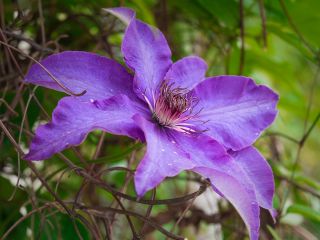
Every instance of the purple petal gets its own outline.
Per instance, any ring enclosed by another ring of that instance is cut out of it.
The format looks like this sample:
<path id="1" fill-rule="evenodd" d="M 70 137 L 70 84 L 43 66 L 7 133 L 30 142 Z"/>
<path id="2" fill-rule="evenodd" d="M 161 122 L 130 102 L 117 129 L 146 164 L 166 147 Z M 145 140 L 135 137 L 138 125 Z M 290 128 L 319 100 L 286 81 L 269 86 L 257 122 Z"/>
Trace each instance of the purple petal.
<path id="1" fill-rule="evenodd" d="M 256 198 L 254 186 L 251 179 L 246 175 L 246 173 L 231 156 L 226 153 L 224 147 L 210 137 L 203 134 L 187 136 L 182 134 L 176 135 L 176 140 L 179 144 L 181 149 L 190 154 L 190 159 L 196 165 L 192 170 L 211 180 L 212 186 L 215 191 L 230 201 L 234 206 L 242 217 L 248 228 L 252 239 L 258 239 L 259 223 L 260 223 L 259 214 L 259 206 Z"/>
<path id="2" fill-rule="evenodd" d="M 166 80 L 170 83 L 174 83 L 176 85 L 175 86 L 189 89 L 193 89 L 197 84 L 204 80 L 206 72 L 208 67 L 205 61 L 202 59 L 198 57 L 194 56 L 188 56 L 174 63 L 166 74 L 165 79 Z"/>
<path id="3" fill-rule="evenodd" d="M 210 179 L 213 186 L 218 189 L 218 191 L 223 193 L 224 197 L 234 206 L 244 221 L 246 225 L 249 230 L 250 240 L 258 240 L 259 234 L 260 218 L 259 220 L 260 211 L 258 203 L 256 202 L 255 195 L 253 190 L 245 186 L 231 175 L 224 173 L 218 170 L 207 168 L 195 168 L 194 171 Z"/>
<path id="4" fill-rule="evenodd" d="M 123 7 L 120 7 L 116 8 L 110 8 L 102 9 L 109 13 L 117 17 L 127 25 L 129 25 L 130 22 L 133 17 L 135 17 L 135 13 L 132 9 Z"/>
<path id="5" fill-rule="evenodd" d="M 56 78 L 65 86 L 72 91 L 76 93 L 80 93 L 85 90 L 88 91 L 80 98 L 84 100 L 95 99 L 105 99 L 118 94 L 125 94 L 132 97 L 134 94 L 132 90 L 132 76 L 118 63 L 113 60 L 92 53 L 76 51 L 65 51 L 65 52 L 54 54 L 44 59 L 41 63 Z M 31 67 L 31 68 L 25 78 L 25 81 L 31 83 L 53 89 L 60 91 L 64 91 L 48 74 L 43 68 L 36 64 Z"/>
<path id="6" fill-rule="evenodd" d="M 202 108 L 199 117 L 208 122 L 205 124 L 208 129 L 206 133 L 228 148 L 235 150 L 239 150 L 251 145 L 259 136 L 261 132 L 273 122 L 277 114 L 276 105 L 278 101 L 278 95 L 264 85 L 256 85 L 252 79 L 246 77 L 234 76 L 220 76 L 218 77 L 212 77 L 205 80 L 195 87 L 194 91 L 199 100 L 198 109 Z"/>
<path id="7" fill-rule="evenodd" d="M 140 97 L 146 96 L 150 102 L 152 102 L 155 94 L 165 75 L 172 63 L 171 58 L 171 52 L 167 42 L 164 36 L 159 29 L 148 25 L 138 20 L 136 20 L 134 16 L 126 30 L 122 45 L 122 51 L 126 63 L 135 73 L 134 84 L 134 88 Z"/>
<path id="8" fill-rule="evenodd" d="M 186 134 L 177 132 L 173 132 L 175 133 L 175 139 L 178 144 L 177 148 L 178 147 L 189 153 L 191 159 L 197 167 L 209 167 L 216 168 L 217 164 L 221 170 L 227 171 L 227 168 L 220 168 L 227 163 L 232 160 L 232 159 L 226 151 L 224 147 L 219 143 L 215 140 L 203 134 Z"/>
<path id="9" fill-rule="evenodd" d="M 143 131 L 147 142 L 147 151 L 145 156 L 137 168 L 135 175 L 135 185 L 138 196 L 142 196 L 147 191 L 155 187 L 168 176 L 175 176 L 181 171 L 190 169 L 210 179 L 215 190 L 226 198 L 234 205 L 246 224 L 250 233 L 251 239 L 257 240 L 260 222 L 259 217 L 259 206 L 256 199 L 254 188 L 251 180 L 237 163 L 225 150 L 225 148 L 212 138 L 202 134 L 194 134 L 190 135 L 181 133 L 161 127 L 149 121 L 138 115 L 133 118 Z"/>
<path id="10" fill-rule="evenodd" d="M 100 129 L 115 134 L 124 135 L 135 138 L 144 139 L 141 131 L 132 120 L 132 116 L 137 113 L 143 114 L 147 109 L 141 104 L 132 101 L 125 95 L 118 95 L 106 100 L 86 102 L 76 97 L 66 97 L 60 100 L 53 114 L 51 123 L 39 126 L 36 131 L 35 136 L 31 144 L 30 151 L 25 157 L 26 160 L 43 160 L 49 158 L 55 153 L 59 152 L 71 146 L 78 145 L 85 139 L 88 132 L 96 129 Z"/>
<path id="11" fill-rule="evenodd" d="M 257 199 L 260 206 L 266 209 L 268 209 L 273 217 L 274 218 L 276 213 L 273 208 L 272 203 L 274 192 L 274 179 L 273 175 L 272 170 L 268 163 L 260 153 L 253 147 L 248 147 L 236 152 L 230 152 L 231 156 L 232 156 L 240 167 L 244 170 L 254 186 Z"/>
<path id="12" fill-rule="evenodd" d="M 147 144 L 147 151 L 144 157 L 140 163 L 135 173 L 135 186 L 138 196 L 142 196 L 149 190 L 155 187 L 163 181 L 165 177 L 174 176 L 184 170 L 189 169 L 194 167 L 193 163 L 189 159 L 189 155 L 185 152 L 177 147 L 173 133 L 173 131 L 159 126 L 145 119 L 139 115 L 133 117 L 144 133 Z"/>

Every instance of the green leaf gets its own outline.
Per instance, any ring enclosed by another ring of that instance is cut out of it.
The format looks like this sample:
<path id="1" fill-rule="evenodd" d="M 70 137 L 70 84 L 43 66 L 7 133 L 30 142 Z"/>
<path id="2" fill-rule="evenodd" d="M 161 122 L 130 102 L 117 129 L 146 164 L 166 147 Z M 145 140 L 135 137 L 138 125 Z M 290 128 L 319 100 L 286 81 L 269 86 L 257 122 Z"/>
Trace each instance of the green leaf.
<path id="1" fill-rule="evenodd" d="M 304 205 L 298 204 L 293 204 L 287 209 L 287 213 L 294 213 L 299 214 L 310 220 L 314 220 L 315 221 L 320 222 L 320 213 L 309 207 Z"/>
<path id="2" fill-rule="evenodd" d="M 220 0 L 198 0 L 199 4 L 205 9 L 211 13 L 218 20 L 220 24 L 225 25 L 231 28 L 235 28 L 238 24 L 239 18 L 238 3 L 236 1 L 232 0 L 218 1 Z"/>

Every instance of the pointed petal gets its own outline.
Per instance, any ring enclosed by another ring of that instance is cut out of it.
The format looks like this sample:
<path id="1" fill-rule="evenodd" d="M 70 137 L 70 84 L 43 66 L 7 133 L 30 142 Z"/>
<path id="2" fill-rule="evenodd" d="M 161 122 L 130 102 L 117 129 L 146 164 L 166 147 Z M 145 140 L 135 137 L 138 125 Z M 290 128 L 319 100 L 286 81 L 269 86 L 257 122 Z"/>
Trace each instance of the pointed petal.
<path id="1" fill-rule="evenodd" d="M 126 25 L 130 25 L 129 24 L 131 20 L 135 15 L 135 13 L 132 9 L 124 7 L 120 7 L 116 8 L 108 8 L 102 9 L 105 11 L 115 16 L 125 23 Z"/>
<path id="2" fill-rule="evenodd" d="M 49 158 L 55 153 L 59 152 L 71 146 L 78 145 L 84 140 L 89 132 L 96 129 L 100 129 L 115 134 L 124 135 L 135 138 L 143 139 L 143 135 L 132 119 L 132 116 L 137 113 L 143 114 L 147 110 L 144 106 L 132 101 L 125 95 L 118 95 L 106 100 L 98 101 L 92 101 L 85 102 L 76 97 L 66 97 L 60 100 L 55 110 L 54 110 L 51 123 L 39 126 L 36 131 L 35 136 L 32 141 L 29 153 L 25 157 L 26 160 L 43 160 Z"/>
<path id="3" fill-rule="evenodd" d="M 130 22 L 126 30 L 122 45 L 122 51 L 126 64 L 135 72 L 134 85 L 134 89 L 142 99 L 144 94 L 151 103 L 157 91 L 165 75 L 172 63 L 171 58 L 171 51 L 165 38 L 160 30 L 145 23 L 135 18 L 135 14 L 131 14 L 130 9 L 122 8 L 113 8 L 108 11 L 119 17 L 126 22 L 132 17 Z"/>
<path id="4" fill-rule="evenodd" d="M 135 115 L 134 119 L 144 133 L 147 144 L 147 152 L 136 170 L 134 179 L 135 181 L 135 186 L 137 194 L 141 197 L 149 190 L 155 187 L 163 181 L 165 177 L 178 175 L 181 171 L 195 167 L 189 159 L 189 155 L 185 152 L 179 149 L 176 145 L 174 135 L 172 135 L 173 131 L 161 127 L 145 119 L 139 115 Z"/>
<path id="5" fill-rule="evenodd" d="M 273 175 L 272 170 L 268 163 L 260 153 L 253 147 L 248 147 L 236 152 L 231 152 L 230 150 L 230 155 L 234 158 L 237 163 L 244 171 L 252 182 L 254 186 L 255 193 L 257 197 L 257 200 L 260 206 L 270 211 L 270 212 L 274 219 L 276 212 L 272 206 L 272 202 L 275 188 L 274 183 L 274 179 Z"/>
<path id="6" fill-rule="evenodd" d="M 223 193 L 223 195 L 236 209 L 244 221 L 249 231 L 250 239 L 253 240 L 258 240 L 259 234 L 260 218 L 259 220 L 260 211 L 258 203 L 256 201 L 254 191 L 246 186 L 245 186 L 239 181 L 230 175 L 215 169 L 205 168 L 196 168 L 192 170 L 198 173 L 207 178 L 209 178 L 212 184 L 219 192 Z"/>
<path id="7" fill-rule="evenodd" d="M 234 150 L 239 150 L 251 145 L 259 136 L 261 132 L 269 126 L 274 120 L 277 114 L 276 105 L 278 101 L 278 95 L 265 86 L 260 85 L 256 85 L 252 79 L 246 77 L 234 76 L 221 76 L 217 77 L 212 77 L 205 80 L 195 87 L 194 92 L 199 100 L 198 109 L 203 108 L 198 116 L 207 122 L 208 131 L 206 133 L 221 143 L 227 148 Z"/>
<path id="8" fill-rule="evenodd" d="M 169 83 L 173 83 L 178 87 L 186 88 L 191 90 L 192 89 L 205 78 L 205 75 L 208 67 L 205 61 L 199 57 L 195 56 L 188 56 L 174 63 L 169 70 L 166 75 L 165 78 Z"/>
<path id="9" fill-rule="evenodd" d="M 258 239 L 258 234 L 260 222 L 259 215 L 259 206 L 256 198 L 254 186 L 251 179 L 247 176 L 245 171 L 237 164 L 236 160 L 227 154 L 223 146 L 213 139 L 203 134 L 198 135 L 176 135 L 176 140 L 179 144 L 181 149 L 190 154 L 190 159 L 196 165 L 192 170 L 211 180 L 213 189 L 219 194 L 231 202 L 237 210 L 249 229 L 251 239 Z"/>
<path id="10" fill-rule="evenodd" d="M 223 146 L 213 139 L 203 134 L 196 135 L 196 134 L 189 135 L 166 129 L 158 126 L 138 115 L 133 118 L 144 132 L 147 143 L 147 152 L 137 169 L 135 175 L 135 185 L 138 195 L 141 196 L 147 191 L 158 185 L 165 177 L 176 175 L 182 171 L 190 169 L 210 179 L 212 183 L 213 189 L 230 201 L 234 205 L 246 224 L 250 233 L 251 239 L 258 240 L 260 222 L 259 215 L 259 207 L 252 182 L 243 170 L 237 163 L 225 150 Z"/>
<path id="11" fill-rule="evenodd" d="M 129 96 L 133 96 L 132 77 L 121 65 L 113 60 L 92 53 L 76 51 L 67 51 L 60 53 L 51 55 L 40 62 L 48 71 L 66 87 L 70 90 L 76 93 L 80 93 L 85 90 L 88 91 L 80 98 L 85 100 L 94 99 L 105 99 L 113 96 L 117 94 L 125 94 Z M 25 81 L 33 84 L 42 86 L 60 91 L 64 91 L 49 75 L 39 64 L 35 64 L 31 68 L 25 78 Z"/>

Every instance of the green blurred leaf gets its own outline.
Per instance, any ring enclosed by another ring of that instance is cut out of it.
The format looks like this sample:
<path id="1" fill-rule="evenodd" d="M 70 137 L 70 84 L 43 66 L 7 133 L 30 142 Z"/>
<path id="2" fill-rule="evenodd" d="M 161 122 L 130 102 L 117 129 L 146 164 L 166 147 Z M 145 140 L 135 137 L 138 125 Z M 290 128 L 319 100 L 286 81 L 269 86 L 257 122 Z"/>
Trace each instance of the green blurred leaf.
<path id="1" fill-rule="evenodd" d="M 305 218 L 319 222 L 320 222 L 320 213 L 309 207 L 304 205 L 298 204 L 293 204 L 287 209 L 287 213 L 294 213 L 299 214 L 305 217 Z"/>
<path id="2" fill-rule="evenodd" d="M 197 0 L 197 1 L 203 8 L 204 9 L 211 13 L 223 26 L 226 26 L 230 28 L 235 28 L 239 23 L 239 4 L 234 0 L 226 0 L 222 1 L 216 0 Z"/>

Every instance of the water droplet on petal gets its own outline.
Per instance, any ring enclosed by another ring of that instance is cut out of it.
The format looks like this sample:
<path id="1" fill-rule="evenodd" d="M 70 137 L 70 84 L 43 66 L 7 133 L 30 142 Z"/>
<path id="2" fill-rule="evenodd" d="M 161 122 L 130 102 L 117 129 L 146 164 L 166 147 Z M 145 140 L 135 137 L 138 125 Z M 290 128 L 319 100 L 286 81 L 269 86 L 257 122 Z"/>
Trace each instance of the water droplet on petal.
<path id="1" fill-rule="evenodd" d="M 161 149 L 162 152 L 165 152 L 165 149 Z"/>
<path id="2" fill-rule="evenodd" d="M 92 99 L 90 99 L 90 102 L 93 103 L 95 101 Z"/>
<path id="3" fill-rule="evenodd" d="M 174 140 L 170 141 L 174 144 L 176 143 Z"/>

